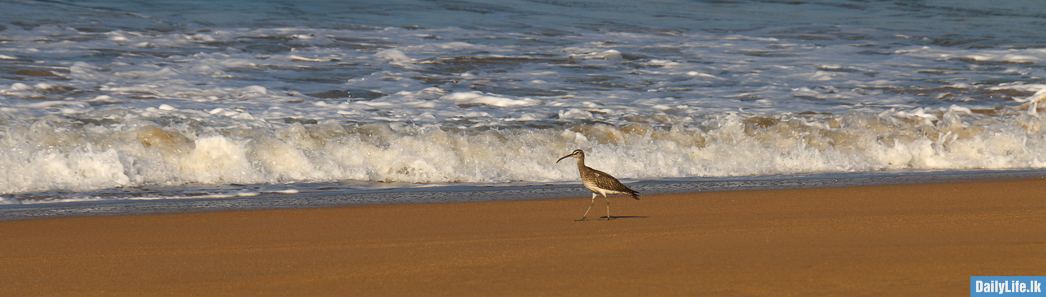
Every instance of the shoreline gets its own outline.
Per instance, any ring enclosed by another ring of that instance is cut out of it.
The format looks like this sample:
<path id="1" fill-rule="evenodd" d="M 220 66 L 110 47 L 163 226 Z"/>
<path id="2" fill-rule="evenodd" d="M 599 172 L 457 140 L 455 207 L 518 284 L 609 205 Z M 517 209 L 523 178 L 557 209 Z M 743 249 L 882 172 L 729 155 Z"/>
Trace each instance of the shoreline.
<path id="1" fill-rule="evenodd" d="M 450 184 L 433 186 L 385 187 L 362 183 L 342 188 L 332 187 L 328 184 L 316 185 L 289 184 L 277 185 L 245 185 L 214 198 L 185 197 L 175 198 L 89 199 L 73 201 L 15 204 L 0 204 L 0 221 L 85 216 L 140 215 L 244 210 L 312 208 L 369 205 L 533 200 L 589 197 L 590 192 L 582 187 L 579 181 L 565 183 L 545 184 Z M 1046 170 L 1023 169 L 1018 170 L 945 171 L 941 172 L 891 172 L 730 177 L 720 178 L 649 180 L 622 180 L 643 195 L 722 192 L 753 190 L 774 190 L 893 185 L 1030 180 L 1046 178 Z M 184 190 L 192 193 L 207 193 L 207 187 L 193 186 Z M 273 191 L 258 190 L 265 188 L 277 188 Z M 121 191 L 108 191 L 110 196 Z"/>
<path id="2" fill-rule="evenodd" d="M 1046 179 L 1014 181 L 949 183 L 647 195 L 639 202 L 622 196 L 611 197 L 613 221 L 575 222 L 587 206 L 589 198 L 422 204 L 366 205 L 320 208 L 245 210 L 148 215 L 70 217 L 0 222 L 1 277 L 13 285 L 0 288 L 0 295 L 307 295 L 517 295 L 768 295 L 951 295 L 968 294 L 970 275 L 1044 275 L 1046 239 Z M 594 206 L 589 218 L 604 215 L 604 209 Z"/>

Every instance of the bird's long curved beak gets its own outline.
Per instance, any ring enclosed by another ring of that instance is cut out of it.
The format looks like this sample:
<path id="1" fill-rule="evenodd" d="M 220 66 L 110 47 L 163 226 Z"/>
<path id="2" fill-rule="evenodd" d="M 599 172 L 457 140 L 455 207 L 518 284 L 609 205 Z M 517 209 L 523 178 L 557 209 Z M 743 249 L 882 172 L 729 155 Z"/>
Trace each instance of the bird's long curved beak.
<path id="1" fill-rule="evenodd" d="M 566 158 L 571 157 L 574 155 L 572 154 L 570 155 L 568 155 L 563 157 L 559 159 L 558 159 L 556 163 L 557 163 L 562 160 Z"/>

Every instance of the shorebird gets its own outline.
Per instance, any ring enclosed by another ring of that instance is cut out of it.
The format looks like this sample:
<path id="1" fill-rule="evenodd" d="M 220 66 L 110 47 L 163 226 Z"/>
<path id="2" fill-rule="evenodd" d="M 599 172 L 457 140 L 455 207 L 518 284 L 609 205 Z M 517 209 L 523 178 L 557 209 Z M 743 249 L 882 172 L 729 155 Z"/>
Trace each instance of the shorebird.
<path id="1" fill-rule="evenodd" d="M 607 194 L 618 194 L 629 195 L 636 200 L 640 199 L 637 191 L 631 189 L 621 183 L 614 177 L 606 173 L 589 167 L 584 164 L 584 159 L 585 155 L 582 150 L 578 149 L 569 154 L 559 159 L 556 163 L 566 158 L 571 157 L 577 158 L 577 165 L 584 186 L 588 189 L 593 192 L 590 206 L 581 219 L 576 221 L 585 221 L 589 212 L 594 204 L 597 194 L 601 194 L 607 202 L 607 220 L 614 219 L 610 215 L 610 203 Z"/>

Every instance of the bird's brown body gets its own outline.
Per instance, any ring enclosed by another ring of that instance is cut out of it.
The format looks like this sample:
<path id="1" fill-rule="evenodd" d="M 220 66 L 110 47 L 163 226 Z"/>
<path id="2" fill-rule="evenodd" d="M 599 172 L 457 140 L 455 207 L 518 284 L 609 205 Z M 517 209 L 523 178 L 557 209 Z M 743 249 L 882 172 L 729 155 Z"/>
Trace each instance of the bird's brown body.
<path id="1" fill-rule="evenodd" d="M 585 187 L 593 192 L 592 201 L 588 210 L 586 210 L 585 215 L 578 221 L 583 221 L 587 218 L 587 214 L 591 209 L 597 194 L 603 196 L 607 201 L 607 220 L 614 219 L 610 216 L 609 209 L 609 203 L 608 194 L 617 194 L 628 195 L 637 200 L 639 200 L 638 192 L 624 185 L 614 177 L 604 172 L 589 167 L 584 164 L 584 152 L 579 149 L 568 155 L 560 158 L 557 162 L 569 157 L 573 157 L 577 158 L 577 163 L 580 176 Z"/>

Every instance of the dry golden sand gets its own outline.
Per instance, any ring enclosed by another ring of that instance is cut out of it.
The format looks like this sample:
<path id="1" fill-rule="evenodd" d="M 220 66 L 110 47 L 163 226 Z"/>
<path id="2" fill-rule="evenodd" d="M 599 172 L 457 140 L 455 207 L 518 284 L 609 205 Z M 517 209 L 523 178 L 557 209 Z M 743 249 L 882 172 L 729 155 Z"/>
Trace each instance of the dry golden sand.
<path id="1" fill-rule="evenodd" d="M 360 206 L 318 209 L 266 210 L 131 216 L 63 218 L 0 222 L 0 296 L 98 296 L 203 295 L 207 296 L 308 295 L 378 296 L 401 295 L 629 296 L 702 295 L 940 295 L 955 296 L 968 295 L 970 275 L 1046 275 L 1046 180 L 903 185 L 840 188 L 727 192 L 644 196 L 640 202 L 619 195 L 611 200 L 616 220 L 575 222 L 590 201 L 586 198 L 506 202 Z M 598 199 L 590 218 L 605 214 Z"/>

